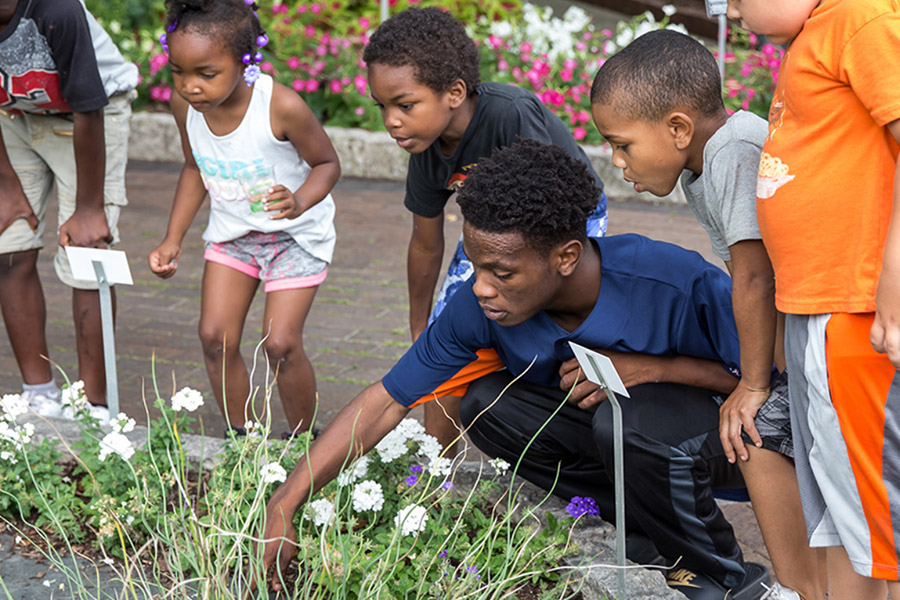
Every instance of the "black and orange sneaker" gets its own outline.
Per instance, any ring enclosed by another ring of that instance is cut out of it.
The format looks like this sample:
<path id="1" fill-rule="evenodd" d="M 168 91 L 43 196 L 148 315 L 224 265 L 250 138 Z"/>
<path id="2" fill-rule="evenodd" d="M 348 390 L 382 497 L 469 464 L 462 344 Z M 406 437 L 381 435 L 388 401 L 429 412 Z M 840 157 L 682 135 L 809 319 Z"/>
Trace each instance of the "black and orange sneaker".
<path id="1" fill-rule="evenodd" d="M 716 581 L 697 571 L 681 567 L 672 568 L 667 574 L 666 581 L 669 587 L 680 592 L 692 600 L 758 600 L 766 591 L 764 584 L 769 583 L 769 576 L 767 568 L 761 564 L 750 562 L 744 562 L 746 576 L 741 586 L 731 589 L 726 588 Z"/>

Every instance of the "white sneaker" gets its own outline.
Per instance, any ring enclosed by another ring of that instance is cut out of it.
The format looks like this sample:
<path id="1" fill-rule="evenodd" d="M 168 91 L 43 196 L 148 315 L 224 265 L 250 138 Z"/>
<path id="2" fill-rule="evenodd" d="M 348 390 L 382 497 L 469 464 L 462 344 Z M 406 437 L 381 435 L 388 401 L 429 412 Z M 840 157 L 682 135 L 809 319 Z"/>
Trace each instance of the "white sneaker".
<path id="1" fill-rule="evenodd" d="M 50 395 L 32 390 L 27 390 L 22 392 L 21 399 L 27 402 L 30 408 L 39 415 L 46 417 L 61 417 L 63 409 L 60 399 L 60 393 L 57 391 L 55 395 Z"/>
<path id="2" fill-rule="evenodd" d="M 785 587 L 776 582 L 772 587 L 764 586 L 767 587 L 767 591 L 761 596 L 759 600 L 802 600 L 801 596 L 794 590 Z"/>
<path id="3" fill-rule="evenodd" d="M 110 414 L 109 410 L 107 406 L 99 405 L 95 405 L 91 404 L 89 408 L 89 412 L 90 416 L 100 421 L 101 425 L 108 425 L 110 418 Z"/>

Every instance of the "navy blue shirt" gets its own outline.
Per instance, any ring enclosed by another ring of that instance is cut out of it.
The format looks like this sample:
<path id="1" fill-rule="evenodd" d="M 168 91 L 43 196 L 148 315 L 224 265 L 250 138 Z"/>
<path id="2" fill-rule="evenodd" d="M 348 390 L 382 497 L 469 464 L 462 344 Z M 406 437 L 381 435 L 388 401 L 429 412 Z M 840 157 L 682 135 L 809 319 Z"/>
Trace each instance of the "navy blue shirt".
<path id="1" fill-rule="evenodd" d="M 594 309 L 581 325 L 571 333 L 560 327 L 543 310 L 518 326 L 504 327 L 485 317 L 472 290 L 473 277 L 452 297 L 441 315 L 419 338 L 382 380 L 387 392 L 399 403 L 408 407 L 450 379 L 462 368 L 474 360 L 478 350 L 493 348 L 513 375 L 523 374 L 523 380 L 548 387 L 559 387 L 558 370 L 562 362 L 573 357 L 569 341 L 594 349 L 641 353 L 659 356 L 685 355 L 719 361 L 730 374 L 739 377 L 739 343 L 732 309 L 731 278 L 695 252 L 633 234 L 601 238 L 590 238 L 599 250 L 601 261 L 601 285 Z"/>

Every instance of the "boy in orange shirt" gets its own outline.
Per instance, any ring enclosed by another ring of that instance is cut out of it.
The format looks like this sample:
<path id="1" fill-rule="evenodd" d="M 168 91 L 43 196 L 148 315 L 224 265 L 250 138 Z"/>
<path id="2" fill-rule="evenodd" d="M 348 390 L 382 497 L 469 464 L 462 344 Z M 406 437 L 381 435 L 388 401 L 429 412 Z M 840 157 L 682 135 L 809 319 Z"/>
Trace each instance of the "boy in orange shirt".
<path id="1" fill-rule="evenodd" d="M 896 370 L 900 363 L 900 230 L 892 214 L 900 199 L 900 5 L 896 0 L 799 0 L 789 3 L 772 0 L 729 0 L 728 16 L 775 43 L 791 42 L 782 64 L 769 117 L 769 131 L 760 163 L 757 189 L 759 226 L 776 275 L 776 306 L 787 315 L 785 334 L 796 464 L 810 545 L 827 548 L 830 600 L 892 597 L 900 598 L 898 555 L 900 514 L 900 384 Z"/>

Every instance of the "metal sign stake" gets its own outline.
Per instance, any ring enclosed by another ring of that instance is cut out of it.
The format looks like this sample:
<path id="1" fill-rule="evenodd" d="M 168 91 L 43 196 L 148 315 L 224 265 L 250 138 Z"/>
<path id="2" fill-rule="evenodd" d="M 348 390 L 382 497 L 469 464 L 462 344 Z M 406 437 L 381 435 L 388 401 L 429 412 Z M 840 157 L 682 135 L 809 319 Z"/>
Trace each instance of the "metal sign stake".
<path id="1" fill-rule="evenodd" d="M 99 288 L 99 293 L 101 313 L 102 332 L 107 390 L 107 403 L 111 418 L 115 418 L 119 413 L 119 404 L 117 388 L 117 378 L 113 315 L 110 286 L 102 261 L 94 260 L 92 262 Z"/>
<path id="2" fill-rule="evenodd" d="M 612 406 L 614 447 L 614 475 L 616 518 L 616 544 L 617 564 L 618 600 L 626 600 L 627 596 L 626 585 L 625 518 L 624 473 L 623 422 L 621 407 L 616 396 L 608 386 L 604 384 L 602 386 Z"/>

